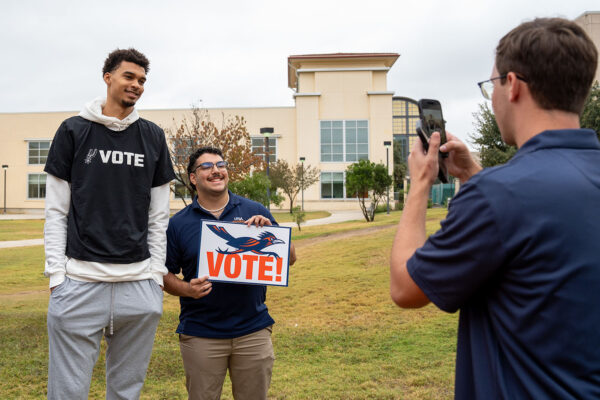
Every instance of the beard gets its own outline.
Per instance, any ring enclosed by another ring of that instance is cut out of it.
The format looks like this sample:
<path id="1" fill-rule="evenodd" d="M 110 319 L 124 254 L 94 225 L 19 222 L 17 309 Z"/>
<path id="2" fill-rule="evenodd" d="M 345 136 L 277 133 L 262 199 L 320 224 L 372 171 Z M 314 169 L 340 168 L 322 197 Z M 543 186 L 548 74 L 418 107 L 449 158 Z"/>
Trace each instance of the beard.
<path id="1" fill-rule="evenodd" d="M 121 103 L 125 108 L 127 108 L 135 106 L 136 103 L 131 101 L 126 100 L 122 100 Z"/>

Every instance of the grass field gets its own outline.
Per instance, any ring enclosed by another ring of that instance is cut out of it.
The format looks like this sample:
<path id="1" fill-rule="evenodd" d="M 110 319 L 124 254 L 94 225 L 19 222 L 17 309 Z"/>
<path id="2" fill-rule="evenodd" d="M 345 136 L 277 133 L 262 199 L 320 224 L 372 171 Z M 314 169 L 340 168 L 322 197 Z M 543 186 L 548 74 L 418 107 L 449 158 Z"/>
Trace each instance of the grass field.
<path id="1" fill-rule="evenodd" d="M 0 220 L 0 241 L 21 240 L 43 238 L 43 232 L 44 220 L 40 219 L 41 220 Z"/>
<path id="2" fill-rule="evenodd" d="M 43 234 L 44 220 L 40 219 L 41 220 L 4 220 L 0 221 L 0 241 L 18 240 L 42 238 Z M 291 214 L 285 211 L 274 211 L 273 214 L 276 221 L 280 223 L 293 221 Z M 306 213 L 306 220 L 329 217 L 331 213 L 324 211 L 310 211 Z"/>
<path id="3" fill-rule="evenodd" d="M 288 288 L 269 287 L 267 301 L 271 314 L 276 321 L 273 334 L 276 359 L 269 397 L 275 399 L 452 399 L 457 318 L 441 312 L 431 305 L 420 310 L 402 310 L 394 306 L 389 297 L 389 254 L 399 213 L 393 212 L 390 216 L 378 214 L 374 223 L 355 222 L 303 228 L 301 234 L 294 228 L 293 235 L 297 247 L 298 261 L 291 269 Z M 47 341 L 45 321 L 48 297 L 47 281 L 43 276 L 43 248 L 39 247 L 0 249 L 0 278 L 3 283 L 0 293 L 0 399 L 42 399 L 45 395 L 47 360 Z M 184 377 L 175 330 L 178 320 L 178 299 L 165 293 L 164 314 L 159 325 L 152 357 L 142 395 L 142 399 L 186 399 Z M 90 396 L 91 400 L 104 398 L 104 359 L 102 354 L 95 370 Z M 428 233 L 436 230 L 446 210 L 436 209 L 428 213 Z M 222 394 L 224 399 L 232 398 L 228 380 Z"/>

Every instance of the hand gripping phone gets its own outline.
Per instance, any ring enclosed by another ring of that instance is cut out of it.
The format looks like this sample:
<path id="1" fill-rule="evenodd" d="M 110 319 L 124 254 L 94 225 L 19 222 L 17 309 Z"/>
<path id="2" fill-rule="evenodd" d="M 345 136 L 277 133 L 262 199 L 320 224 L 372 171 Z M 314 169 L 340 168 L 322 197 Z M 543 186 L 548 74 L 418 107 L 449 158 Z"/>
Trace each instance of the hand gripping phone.
<path id="1" fill-rule="evenodd" d="M 431 99 L 422 99 L 417 102 L 420 119 L 417 121 L 416 130 L 423 144 L 424 149 L 427 151 L 429 147 L 429 141 L 433 132 L 439 132 L 441 140 L 440 146 L 447 141 L 445 129 L 445 122 L 443 118 L 441 106 L 439 101 Z M 438 157 L 439 157 L 438 162 L 439 168 L 438 177 L 441 182 L 448 183 L 448 173 L 445 164 L 445 158 L 449 155 L 446 153 L 439 152 Z"/>

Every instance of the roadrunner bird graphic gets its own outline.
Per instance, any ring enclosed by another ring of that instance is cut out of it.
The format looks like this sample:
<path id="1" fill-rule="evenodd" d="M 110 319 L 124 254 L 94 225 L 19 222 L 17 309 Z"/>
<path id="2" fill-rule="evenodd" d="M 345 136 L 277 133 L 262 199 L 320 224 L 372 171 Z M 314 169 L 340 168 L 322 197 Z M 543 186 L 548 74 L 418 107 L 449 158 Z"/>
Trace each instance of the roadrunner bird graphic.
<path id="1" fill-rule="evenodd" d="M 210 230 L 223 239 L 227 241 L 227 245 L 236 249 L 232 251 L 217 249 L 217 252 L 223 254 L 236 254 L 246 252 L 252 252 L 256 254 L 273 256 L 276 258 L 280 258 L 276 252 L 267 252 L 261 251 L 266 247 L 276 244 L 286 243 L 279 239 L 277 239 L 273 233 L 266 231 L 259 234 L 258 239 L 250 237 L 244 237 L 234 238 L 224 227 L 213 225 L 206 225 Z"/>

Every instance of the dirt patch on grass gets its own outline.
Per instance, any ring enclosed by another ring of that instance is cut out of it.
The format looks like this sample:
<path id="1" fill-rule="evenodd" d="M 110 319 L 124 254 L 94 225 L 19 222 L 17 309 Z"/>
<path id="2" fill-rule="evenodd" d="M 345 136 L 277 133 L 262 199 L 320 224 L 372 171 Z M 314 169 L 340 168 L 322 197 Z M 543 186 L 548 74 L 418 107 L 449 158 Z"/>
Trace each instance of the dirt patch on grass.
<path id="1" fill-rule="evenodd" d="M 6 298 L 15 299 L 26 298 L 32 295 L 39 295 L 44 294 L 48 296 L 49 296 L 49 291 L 50 290 L 47 289 L 43 290 L 38 290 L 24 291 L 12 293 L 4 294 L 0 294 L 0 300 Z"/>
<path id="2" fill-rule="evenodd" d="M 306 247 L 316 243 L 321 243 L 325 241 L 339 240 L 358 236 L 362 236 L 367 235 L 386 229 L 397 226 L 397 222 L 395 222 L 390 224 L 360 229 L 356 229 L 348 231 L 343 232 L 339 232 L 311 238 L 297 240 L 293 241 L 295 248 L 301 248 Z"/>

